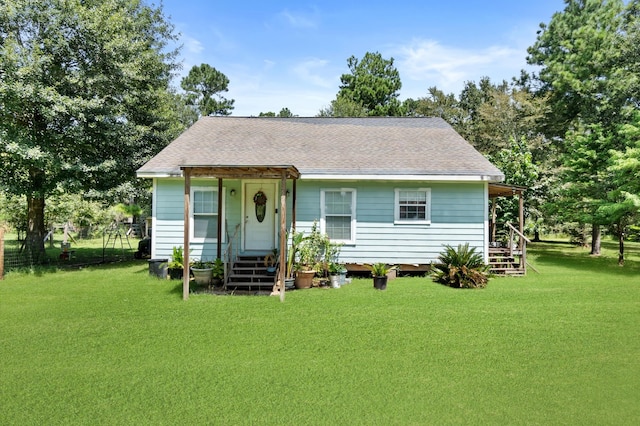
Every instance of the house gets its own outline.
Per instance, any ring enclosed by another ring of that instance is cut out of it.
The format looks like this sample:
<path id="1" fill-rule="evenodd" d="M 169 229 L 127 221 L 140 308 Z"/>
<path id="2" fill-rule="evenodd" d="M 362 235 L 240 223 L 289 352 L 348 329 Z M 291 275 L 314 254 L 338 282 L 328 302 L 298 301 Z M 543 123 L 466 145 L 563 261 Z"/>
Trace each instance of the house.
<path id="1" fill-rule="evenodd" d="M 478 152 L 441 118 L 378 117 L 358 118 L 303 118 L 203 117 L 136 172 L 138 177 L 153 179 L 152 257 L 170 257 L 172 248 L 187 243 L 193 257 L 230 260 L 239 253 L 267 253 L 283 245 L 286 232 L 290 227 L 309 232 L 315 220 L 332 241 L 343 243 L 340 260 L 353 267 L 378 261 L 404 265 L 426 265 L 436 260 L 444 244 L 455 245 L 468 242 L 488 260 L 489 244 L 489 186 L 504 179 L 504 174 Z"/>

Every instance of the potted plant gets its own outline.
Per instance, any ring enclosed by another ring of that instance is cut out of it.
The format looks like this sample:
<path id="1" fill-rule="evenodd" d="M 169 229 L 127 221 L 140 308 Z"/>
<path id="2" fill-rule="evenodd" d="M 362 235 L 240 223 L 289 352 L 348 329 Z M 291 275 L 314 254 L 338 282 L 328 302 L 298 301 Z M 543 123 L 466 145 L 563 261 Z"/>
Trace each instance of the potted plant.
<path id="1" fill-rule="evenodd" d="M 344 265 L 340 264 L 338 274 L 339 274 L 340 284 L 341 286 L 347 283 L 346 278 L 347 272 L 348 272 L 346 267 Z"/>
<path id="2" fill-rule="evenodd" d="M 382 290 L 386 289 L 388 277 L 387 274 L 390 271 L 395 268 L 389 266 L 385 263 L 379 262 L 369 266 L 373 276 L 373 284 L 375 289 Z"/>
<path id="3" fill-rule="evenodd" d="M 299 248 L 299 259 L 295 266 L 296 272 L 295 283 L 295 287 L 299 289 L 306 288 L 311 288 L 316 271 L 314 268 L 316 263 L 316 256 L 314 247 L 310 244 L 308 239 L 305 239 Z"/>
<path id="4" fill-rule="evenodd" d="M 300 242 L 298 252 L 298 261 L 296 265 L 296 288 L 308 288 L 312 286 L 314 276 L 319 273 L 326 278 L 328 270 L 329 263 L 337 258 L 339 251 L 340 245 L 332 244 L 327 235 L 320 233 L 318 222 L 316 219 L 312 226 L 311 233 Z"/>
<path id="5" fill-rule="evenodd" d="M 182 246 L 178 247 L 174 246 L 172 252 L 172 259 L 168 263 L 168 271 L 170 279 L 182 279 L 183 277 L 184 259 Z"/>
<path id="6" fill-rule="evenodd" d="M 328 269 L 331 287 L 334 288 L 340 288 L 341 283 L 340 280 L 340 273 L 342 268 L 341 267 L 338 263 L 330 262 L 329 265 Z"/>
<path id="7" fill-rule="evenodd" d="M 195 260 L 191 265 L 191 271 L 193 274 L 195 283 L 201 285 L 208 285 L 211 283 L 213 276 L 213 263 L 211 262 L 199 260 Z"/>
<path id="8" fill-rule="evenodd" d="M 278 260 L 278 252 L 277 248 L 274 248 L 273 251 L 265 256 L 263 263 L 266 268 L 267 275 L 274 276 L 276 272 L 277 268 Z"/>
<path id="9" fill-rule="evenodd" d="M 212 263 L 212 285 L 216 286 L 220 286 L 223 282 L 225 269 L 224 267 L 224 263 L 219 257 Z"/>
<path id="10" fill-rule="evenodd" d="M 295 280 L 294 276 L 295 262 L 299 254 L 299 250 L 302 243 L 305 237 L 303 232 L 297 232 L 292 235 L 290 240 L 291 242 L 288 248 L 287 255 L 286 273 L 285 282 L 285 288 L 290 288 L 294 286 Z"/>

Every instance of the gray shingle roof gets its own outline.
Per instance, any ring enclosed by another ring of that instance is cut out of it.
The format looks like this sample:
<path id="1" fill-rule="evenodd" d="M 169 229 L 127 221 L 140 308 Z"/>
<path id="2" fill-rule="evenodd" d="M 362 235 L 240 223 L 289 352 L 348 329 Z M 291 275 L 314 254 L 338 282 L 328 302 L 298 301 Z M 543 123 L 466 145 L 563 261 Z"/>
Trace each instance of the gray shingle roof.
<path id="1" fill-rule="evenodd" d="M 502 180 L 504 175 L 441 118 L 398 118 L 394 117 L 344 118 L 309 118 L 203 117 L 137 171 L 140 176 L 167 175 L 180 175 L 180 166 L 260 166 L 291 165 L 296 167 L 304 179 L 306 175 L 373 175 L 382 177 L 404 175 L 472 176 L 494 181 Z"/>

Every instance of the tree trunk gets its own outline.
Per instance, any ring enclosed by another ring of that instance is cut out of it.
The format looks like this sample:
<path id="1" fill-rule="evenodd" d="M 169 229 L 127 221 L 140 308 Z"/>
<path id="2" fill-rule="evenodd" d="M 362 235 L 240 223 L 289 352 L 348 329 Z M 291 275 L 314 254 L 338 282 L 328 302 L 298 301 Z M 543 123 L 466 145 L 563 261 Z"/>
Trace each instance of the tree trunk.
<path id="1" fill-rule="evenodd" d="M 618 227 L 619 249 L 618 265 L 620 266 L 624 266 L 624 238 L 625 234 L 624 231 L 624 227 L 619 224 Z"/>
<path id="2" fill-rule="evenodd" d="M 44 259 L 45 250 L 44 241 L 45 234 L 44 211 L 45 201 L 44 197 L 39 195 L 37 196 L 29 195 L 27 196 L 28 212 L 28 217 L 26 239 L 25 248 L 28 254 L 30 254 L 33 262 L 38 263 L 42 262 Z"/>
<path id="3" fill-rule="evenodd" d="M 599 256 L 601 253 L 601 230 L 600 226 L 596 224 L 592 224 L 592 230 L 591 251 L 590 255 Z"/>

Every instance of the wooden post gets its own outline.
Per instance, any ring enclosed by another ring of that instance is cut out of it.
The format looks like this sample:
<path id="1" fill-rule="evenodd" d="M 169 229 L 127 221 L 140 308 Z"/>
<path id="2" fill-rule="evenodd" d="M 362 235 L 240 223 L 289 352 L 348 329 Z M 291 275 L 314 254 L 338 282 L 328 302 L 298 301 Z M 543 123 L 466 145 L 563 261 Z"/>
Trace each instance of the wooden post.
<path id="1" fill-rule="evenodd" d="M 189 221 L 190 217 L 190 197 L 191 175 L 191 169 L 187 168 L 183 168 L 184 182 L 184 207 L 183 250 L 183 256 L 184 260 L 183 269 L 183 300 L 188 300 L 189 296 L 189 282 L 190 276 L 189 274 L 190 270 L 189 265 L 190 261 L 189 256 L 189 243 L 190 225 Z"/>
<path id="2" fill-rule="evenodd" d="M 278 280 L 280 284 L 279 288 L 280 294 L 280 301 L 284 303 L 285 297 L 285 292 L 286 288 L 285 284 L 286 266 L 286 246 L 287 242 L 286 235 L 286 184 L 287 176 L 286 171 L 283 171 L 281 177 L 281 183 L 280 185 L 281 189 L 280 200 L 281 198 L 280 209 L 281 212 L 280 217 L 280 253 L 279 257 L 280 267 L 279 269 Z"/>
<path id="3" fill-rule="evenodd" d="M 4 235 L 5 231 L 4 227 L 0 226 L 0 280 L 3 280 L 4 276 Z"/>
<path id="4" fill-rule="evenodd" d="M 495 242 L 496 240 L 496 228 L 497 210 L 496 212 L 497 206 L 497 198 L 493 198 L 492 200 L 491 211 L 491 232 L 490 234 L 491 242 Z"/>
<path id="5" fill-rule="evenodd" d="M 292 184 L 292 220 L 291 218 L 292 224 L 292 237 L 295 233 L 296 229 L 296 210 L 297 188 L 297 179 L 294 178 Z"/>
<path id="6" fill-rule="evenodd" d="M 526 255 L 525 250 L 526 244 L 524 240 L 524 203 L 523 192 L 524 191 L 520 190 L 519 195 L 519 222 L 520 240 L 520 244 L 519 249 L 522 254 L 521 257 L 521 263 L 520 267 L 524 268 L 526 264 Z"/>
<path id="7" fill-rule="evenodd" d="M 222 248 L 221 250 L 222 242 L 222 216 L 223 218 L 222 211 L 222 207 L 223 192 L 222 194 L 223 186 L 223 179 L 219 177 L 218 182 L 218 211 L 217 234 L 217 258 L 220 259 L 222 258 Z"/>

